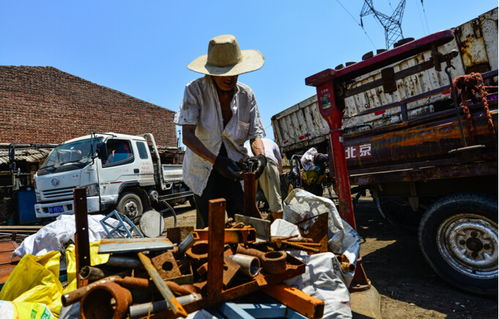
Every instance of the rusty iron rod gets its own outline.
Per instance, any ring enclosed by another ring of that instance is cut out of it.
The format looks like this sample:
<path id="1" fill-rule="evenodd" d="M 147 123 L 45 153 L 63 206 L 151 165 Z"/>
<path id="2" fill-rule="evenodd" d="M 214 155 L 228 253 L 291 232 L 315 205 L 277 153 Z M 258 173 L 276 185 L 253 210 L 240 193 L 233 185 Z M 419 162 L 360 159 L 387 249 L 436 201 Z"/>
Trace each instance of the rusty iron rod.
<path id="1" fill-rule="evenodd" d="M 86 188 L 75 188 L 73 191 L 75 222 L 76 233 L 75 234 L 76 269 L 76 273 L 79 274 L 81 270 L 84 266 L 90 266 L 90 251 L 88 227 L 88 215 L 86 193 Z M 85 281 L 77 276 L 77 288 L 81 287 L 85 285 Z"/>
<path id="2" fill-rule="evenodd" d="M 226 203 L 225 199 L 215 199 L 213 200 L 209 200 L 208 205 L 208 268 L 207 291 L 207 297 L 209 301 L 214 301 L 219 298 L 223 289 L 223 269 L 224 263 L 223 258 L 224 254 L 225 212 Z"/>
<path id="3" fill-rule="evenodd" d="M 165 283 L 159 274 L 149 258 L 145 255 L 139 251 L 138 256 L 143 265 L 146 270 L 159 291 L 174 313 L 182 316 L 186 317 L 188 314 L 181 304 L 177 301 L 173 293 L 169 287 Z"/>

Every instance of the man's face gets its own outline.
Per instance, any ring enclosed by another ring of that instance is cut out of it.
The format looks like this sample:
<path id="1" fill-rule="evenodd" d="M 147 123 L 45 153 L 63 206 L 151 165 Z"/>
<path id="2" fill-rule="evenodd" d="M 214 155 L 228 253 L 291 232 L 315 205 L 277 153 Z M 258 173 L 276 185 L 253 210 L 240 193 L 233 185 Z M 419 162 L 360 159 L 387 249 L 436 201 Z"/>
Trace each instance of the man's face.
<path id="1" fill-rule="evenodd" d="M 236 86 L 236 85 L 238 77 L 237 75 L 235 76 L 212 76 L 213 79 L 215 83 L 219 90 L 226 91 L 233 91 Z"/>

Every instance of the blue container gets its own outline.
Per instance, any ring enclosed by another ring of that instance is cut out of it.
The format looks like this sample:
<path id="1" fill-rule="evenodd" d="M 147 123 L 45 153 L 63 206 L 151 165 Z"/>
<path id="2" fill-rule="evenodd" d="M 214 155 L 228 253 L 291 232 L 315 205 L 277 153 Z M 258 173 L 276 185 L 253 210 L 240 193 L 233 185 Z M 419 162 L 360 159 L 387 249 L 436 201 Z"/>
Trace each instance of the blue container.
<path id="1" fill-rule="evenodd" d="M 21 190 L 17 191 L 15 196 L 16 200 L 18 223 L 22 225 L 23 224 L 27 224 L 34 223 L 38 221 L 35 214 L 34 206 L 36 202 L 36 198 L 34 190 Z"/>

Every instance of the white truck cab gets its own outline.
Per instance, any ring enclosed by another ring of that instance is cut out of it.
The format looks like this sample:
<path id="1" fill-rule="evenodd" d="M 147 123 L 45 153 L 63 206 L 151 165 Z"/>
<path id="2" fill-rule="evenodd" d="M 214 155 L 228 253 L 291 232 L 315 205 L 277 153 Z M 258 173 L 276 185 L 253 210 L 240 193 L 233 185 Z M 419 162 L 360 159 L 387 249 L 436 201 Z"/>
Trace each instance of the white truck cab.
<path id="1" fill-rule="evenodd" d="M 63 214 L 73 214 L 73 189 L 79 187 L 85 187 L 87 191 L 87 208 L 89 213 L 109 210 L 115 208 L 122 213 L 133 219 L 137 218 L 146 210 L 160 203 L 162 198 L 172 201 L 185 201 L 191 198 L 192 194 L 182 181 L 182 169 L 180 164 L 161 164 L 159 155 L 154 138 L 151 133 L 138 136 L 114 133 L 99 133 L 76 138 L 63 143 L 52 150 L 35 175 L 35 187 L 37 202 L 35 209 L 36 217 L 53 217 Z"/>

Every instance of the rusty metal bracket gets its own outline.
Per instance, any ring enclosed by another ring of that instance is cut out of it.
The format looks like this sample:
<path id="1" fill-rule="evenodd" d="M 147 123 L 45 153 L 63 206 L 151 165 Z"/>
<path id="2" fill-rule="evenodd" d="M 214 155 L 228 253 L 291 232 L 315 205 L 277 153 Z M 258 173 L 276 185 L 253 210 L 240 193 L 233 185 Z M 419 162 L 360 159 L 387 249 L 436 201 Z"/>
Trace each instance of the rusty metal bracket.
<path id="1" fill-rule="evenodd" d="M 223 243 L 250 243 L 256 241 L 256 229 L 250 226 L 246 226 L 241 228 L 224 228 L 224 232 Z M 202 241 L 204 240 L 208 240 L 209 229 L 197 229 L 194 231 L 197 238 Z"/>
<path id="2" fill-rule="evenodd" d="M 152 258 L 151 257 L 151 262 L 155 267 L 163 280 L 167 280 L 171 278 L 175 278 L 181 276 L 181 272 L 175 259 L 172 252 L 168 251 Z"/>

